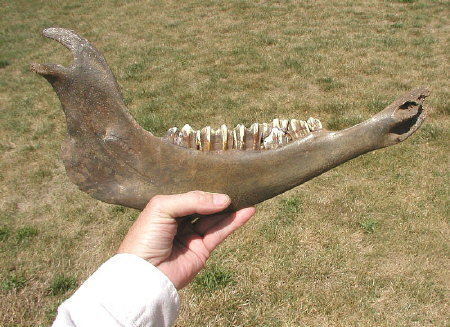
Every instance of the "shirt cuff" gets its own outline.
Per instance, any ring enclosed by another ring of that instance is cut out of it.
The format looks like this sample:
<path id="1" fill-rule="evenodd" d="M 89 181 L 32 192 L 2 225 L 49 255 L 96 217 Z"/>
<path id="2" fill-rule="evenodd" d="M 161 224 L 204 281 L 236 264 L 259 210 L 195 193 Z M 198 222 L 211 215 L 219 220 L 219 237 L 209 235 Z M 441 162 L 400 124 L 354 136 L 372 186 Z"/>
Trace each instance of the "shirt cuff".
<path id="1" fill-rule="evenodd" d="M 98 305 L 108 312 L 111 317 L 124 326 L 171 326 L 179 315 L 180 302 L 177 290 L 169 279 L 159 269 L 140 257 L 130 254 L 117 254 L 104 263 L 77 291 L 73 296 L 64 303 L 61 307 L 91 306 L 91 310 Z M 77 319 L 72 315 L 71 320 Z"/>

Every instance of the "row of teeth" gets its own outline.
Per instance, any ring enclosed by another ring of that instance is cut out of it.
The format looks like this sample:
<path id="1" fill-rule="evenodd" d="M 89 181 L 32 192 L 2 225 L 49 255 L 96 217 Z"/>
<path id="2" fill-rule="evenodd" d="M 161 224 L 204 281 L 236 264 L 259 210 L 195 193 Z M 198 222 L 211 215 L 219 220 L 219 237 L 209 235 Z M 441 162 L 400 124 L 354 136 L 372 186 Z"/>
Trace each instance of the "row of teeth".
<path id="1" fill-rule="evenodd" d="M 263 123 L 263 124 L 254 123 L 248 128 L 239 123 L 234 129 L 230 129 L 225 125 L 221 125 L 220 129 L 214 130 L 209 126 L 205 127 L 200 130 L 194 130 L 191 126 L 187 124 L 180 130 L 176 127 L 170 128 L 164 138 L 174 144 L 203 151 L 226 150 L 234 149 L 243 150 L 249 149 L 258 150 L 273 149 L 297 139 L 304 137 L 310 133 L 321 129 L 322 125 L 320 121 L 311 117 L 306 121 L 291 119 L 292 120 L 274 119 L 272 124 Z"/>

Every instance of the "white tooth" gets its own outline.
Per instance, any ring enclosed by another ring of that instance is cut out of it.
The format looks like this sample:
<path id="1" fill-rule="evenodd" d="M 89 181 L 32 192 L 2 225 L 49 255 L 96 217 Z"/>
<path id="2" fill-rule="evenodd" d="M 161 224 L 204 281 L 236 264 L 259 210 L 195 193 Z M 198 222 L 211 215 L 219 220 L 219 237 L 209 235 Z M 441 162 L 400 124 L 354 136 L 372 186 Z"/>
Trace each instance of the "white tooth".
<path id="1" fill-rule="evenodd" d="M 250 127 L 250 132 L 253 137 L 252 136 L 253 142 L 253 147 L 252 145 L 253 150 L 259 149 L 260 141 L 259 128 L 259 124 L 257 123 L 253 123 Z"/>
<path id="2" fill-rule="evenodd" d="M 271 149 L 276 147 L 280 144 L 283 144 L 284 132 L 278 128 L 274 127 L 271 131 L 269 135 L 265 138 L 264 137 L 263 144 L 265 149 Z"/>
<path id="3" fill-rule="evenodd" d="M 261 133 L 263 138 L 267 137 L 270 133 L 271 128 L 270 128 L 269 124 L 265 123 L 263 123 L 261 128 L 262 132 Z"/>
<path id="4" fill-rule="evenodd" d="M 233 147 L 236 149 L 238 149 L 238 139 L 236 131 L 236 129 L 234 129 L 233 132 Z"/>
<path id="5" fill-rule="evenodd" d="M 285 133 L 280 129 L 278 128 L 274 128 L 275 133 L 276 137 L 276 139 L 278 142 L 278 144 L 283 144 L 284 138 Z"/>
<path id="6" fill-rule="evenodd" d="M 195 136 L 196 136 L 195 140 L 197 149 L 200 150 L 202 150 L 201 137 L 201 132 L 198 130 L 197 129 Z"/>
<path id="7" fill-rule="evenodd" d="M 252 134 L 257 134 L 259 130 L 259 124 L 257 123 L 253 123 L 250 127 L 250 132 L 251 130 Z"/>
<path id="8" fill-rule="evenodd" d="M 236 133 L 236 138 L 237 144 L 236 148 L 239 149 L 244 149 L 245 147 L 244 139 L 245 133 L 245 126 L 241 124 L 238 124 L 235 129 Z"/>
<path id="9" fill-rule="evenodd" d="M 322 129 L 322 123 L 319 121 L 321 120 L 315 119 L 317 127 L 317 129 Z"/>
<path id="10" fill-rule="evenodd" d="M 265 149 L 270 149 L 272 144 L 274 143 L 273 140 L 273 133 L 270 133 L 268 136 L 263 139 L 263 145 Z"/>
<path id="11" fill-rule="evenodd" d="M 169 129 L 167 133 L 167 135 L 171 135 L 175 134 L 178 130 L 178 129 L 177 127 L 173 127 Z"/>
<path id="12" fill-rule="evenodd" d="M 310 128 L 306 121 L 301 120 L 300 122 L 301 128 L 302 129 L 309 133 L 310 132 Z"/>
<path id="13" fill-rule="evenodd" d="M 211 127 L 209 126 L 205 127 L 204 127 L 201 131 L 203 142 L 203 146 L 202 150 L 206 151 L 210 151 L 211 145 Z"/>
<path id="14" fill-rule="evenodd" d="M 177 127 L 172 127 L 167 131 L 166 136 L 170 142 L 175 143 L 173 144 L 178 144 L 177 141 L 178 135 L 179 137 L 179 132 Z"/>
<path id="15" fill-rule="evenodd" d="M 279 119 L 274 119 L 272 123 L 272 127 L 275 128 L 280 128 L 280 123 Z"/>
<path id="16" fill-rule="evenodd" d="M 299 121 L 295 119 L 291 119 L 290 121 L 289 128 L 290 131 L 297 132 L 300 128 L 300 123 Z"/>
<path id="17" fill-rule="evenodd" d="M 220 131 L 222 139 L 222 149 L 225 150 L 227 149 L 228 145 L 228 129 L 226 125 L 224 124 L 222 125 L 221 126 Z"/>
<path id="18" fill-rule="evenodd" d="M 310 117 L 307 122 L 311 131 L 315 131 L 320 129 L 322 126 L 319 120 L 315 119 L 312 117 Z"/>
<path id="19" fill-rule="evenodd" d="M 280 121 L 281 125 L 281 129 L 285 132 L 287 132 L 289 123 L 289 120 L 283 119 L 281 120 Z"/>
<path id="20" fill-rule="evenodd" d="M 190 125 L 189 124 L 185 124 L 181 130 L 181 133 L 184 135 L 182 136 L 186 136 L 189 135 L 192 131 L 192 129 Z"/>

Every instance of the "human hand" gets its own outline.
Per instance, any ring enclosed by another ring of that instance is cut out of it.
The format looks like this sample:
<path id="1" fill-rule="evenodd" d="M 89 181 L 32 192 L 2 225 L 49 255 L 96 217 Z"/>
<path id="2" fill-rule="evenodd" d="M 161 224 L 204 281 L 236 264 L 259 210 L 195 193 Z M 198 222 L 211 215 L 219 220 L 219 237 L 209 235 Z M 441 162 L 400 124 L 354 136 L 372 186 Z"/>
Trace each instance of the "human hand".
<path id="1" fill-rule="evenodd" d="M 227 195 L 197 191 L 174 195 L 159 195 L 152 198 L 131 227 L 119 248 L 118 253 L 127 253 L 134 254 L 150 262 L 164 273 L 172 282 L 177 289 L 181 289 L 191 281 L 204 266 L 211 252 L 233 232 L 248 221 L 255 212 L 255 207 L 245 208 L 233 213 L 214 214 L 222 211 L 228 207 L 231 201 Z M 182 218 L 191 214 L 212 215 L 200 218 L 194 223 Z"/>

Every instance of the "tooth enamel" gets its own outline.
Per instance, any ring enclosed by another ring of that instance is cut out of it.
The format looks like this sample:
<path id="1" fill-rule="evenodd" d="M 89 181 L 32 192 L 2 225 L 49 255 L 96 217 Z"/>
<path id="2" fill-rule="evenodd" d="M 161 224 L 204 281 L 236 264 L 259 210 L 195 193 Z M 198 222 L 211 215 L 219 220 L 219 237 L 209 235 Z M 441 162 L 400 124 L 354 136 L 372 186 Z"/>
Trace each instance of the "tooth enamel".
<path id="1" fill-rule="evenodd" d="M 241 124 L 238 124 L 235 128 L 234 130 L 235 134 L 234 136 L 235 140 L 235 148 L 241 150 L 245 148 L 245 144 L 244 140 L 245 134 L 245 126 Z"/>
<path id="2" fill-rule="evenodd" d="M 198 150 L 202 150 L 201 137 L 201 133 L 198 129 L 195 133 L 195 141 L 196 147 Z"/>
<path id="3" fill-rule="evenodd" d="M 175 140 L 175 144 L 176 144 L 190 148 L 191 147 L 195 144 L 194 139 L 193 130 L 190 125 L 186 124 L 185 124 L 179 133 L 177 139 Z"/>
<path id="4" fill-rule="evenodd" d="M 289 131 L 294 132 L 294 133 L 298 130 L 300 126 L 299 121 L 295 119 L 291 119 L 289 123 L 288 130 Z"/>
<path id="5" fill-rule="evenodd" d="M 285 139 L 285 134 L 281 129 L 274 127 L 271 131 L 269 135 L 263 139 L 263 144 L 265 149 L 272 149 L 277 147 L 285 142 L 286 138 Z"/>
<path id="6" fill-rule="evenodd" d="M 263 123 L 261 127 L 261 130 L 262 138 L 264 138 L 268 136 L 270 134 L 271 128 L 268 123 Z"/>
<path id="7" fill-rule="evenodd" d="M 321 123 L 318 119 L 314 119 L 313 117 L 310 117 L 307 122 L 307 123 L 309 127 L 310 131 L 314 131 L 318 130 L 322 128 L 322 124 Z"/>
<path id="8" fill-rule="evenodd" d="M 289 120 L 283 119 L 281 121 L 280 119 L 281 128 L 286 134 L 287 130 L 288 132 Z"/>
<path id="9" fill-rule="evenodd" d="M 260 141 L 259 124 L 257 123 L 253 123 L 250 127 L 250 132 L 253 137 L 252 136 L 253 146 L 253 150 L 255 150 L 259 149 L 260 145 Z"/>
<path id="10" fill-rule="evenodd" d="M 169 129 L 166 134 L 166 138 L 172 143 L 176 143 L 176 140 L 178 136 L 179 132 L 177 127 L 173 127 Z"/>
<path id="11" fill-rule="evenodd" d="M 272 123 L 272 127 L 274 128 L 278 128 L 279 130 L 280 126 L 280 122 L 279 119 L 274 119 Z"/>
<path id="12" fill-rule="evenodd" d="M 222 125 L 221 126 L 220 130 L 222 141 L 222 149 L 225 150 L 227 149 L 228 145 L 228 129 L 226 125 L 224 124 Z"/>
<path id="13" fill-rule="evenodd" d="M 202 146 L 202 150 L 205 151 L 210 151 L 211 147 L 211 127 L 209 126 L 205 127 L 201 130 L 201 132 Z"/>
<path id="14" fill-rule="evenodd" d="M 308 133 L 310 132 L 310 128 L 306 121 L 301 120 L 300 123 L 301 129 L 305 131 L 304 132 Z"/>

